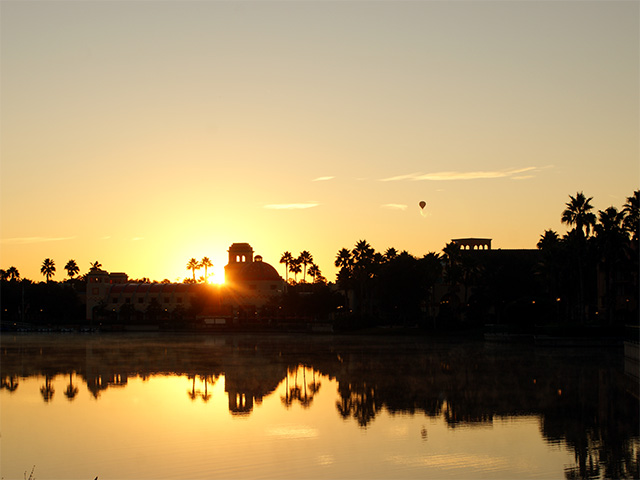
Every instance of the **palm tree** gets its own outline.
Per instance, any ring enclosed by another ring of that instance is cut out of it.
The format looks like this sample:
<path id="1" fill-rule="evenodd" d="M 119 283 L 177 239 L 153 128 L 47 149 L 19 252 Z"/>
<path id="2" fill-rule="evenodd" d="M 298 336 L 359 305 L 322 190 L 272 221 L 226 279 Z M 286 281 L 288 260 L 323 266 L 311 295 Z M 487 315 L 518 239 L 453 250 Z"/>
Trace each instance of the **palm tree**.
<path id="1" fill-rule="evenodd" d="M 103 266 L 102 265 L 99 261 L 94 261 L 96 262 L 90 263 L 91 268 L 94 269 L 99 269 Z"/>
<path id="2" fill-rule="evenodd" d="M 200 264 L 204 269 L 204 274 L 205 282 L 208 283 L 207 274 L 207 268 L 209 268 L 213 267 L 213 264 L 209 258 L 205 256 L 201 261 Z"/>
<path id="3" fill-rule="evenodd" d="M 301 262 L 299 258 L 295 258 L 297 259 L 292 259 L 292 260 L 289 264 L 289 271 L 294 274 L 294 280 L 297 284 L 297 274 L 301 273 L 302 269 Z"/>
<path id="4" fill-rule="evenodd" d="M 578 192 L 575 197 L 570 196 L 570 201 L 566 205 L 567 208 L 562 212 L 561 221 L 570 226 L 574 226 L 573 232 L 577 234 L 576 242 L 577 244 L 577 254 L 576 258 L 578 275 L 579 293 L 579 317 L 582 322 L 585 320 L 584 265 L 586 259 L 584 258 L 586 248 L 585 241 L 589 234 L 592 227 L 595 226 L 596 219 L 595 215 L 590 211 L 594 208 L 590 203 L 593 197 L 586 198 L 582 192 Z"/>
<path id="5" fill-rule="evenodd" d="M 195 271 L 199 269 L 201 266 L 199 262 L 194 258 L 191 258 L 187 264 L 186 268 L 189 270 L 192 270 L 193 274 L 193 280 L 194 284 L 196 282 Z"/>
<path id="6" fill-rule="evenodd" d="M 55 266 L 55 262 L 51 259 L 50 258 L 46 258 L 43 263 L 41 267 L 41 272 L 46 278 L 47 282 L 49 282 L 50 278 L 54 275 L 56 270 Z"/>
<path id="7" fill-rule="evenodd" d="M 307 250 L 301 252 L 299 257 L 298 258 L 298 259 L 303 266 L 304 268 L 303 278 L 303 282 L 306 282 L 306 277 L 307 265 L 312 264 L 313 260 L 312 255 Z"/>
<path id="8" fill-rule="evenodd" d="M 64 267 L 67 272 L 68 275 L 71 279 L 72 277 L 79 273 L 79 268 L 75 261 L 76 260 L 70 259 Z"/>
<path id="9" fill-rule="evenodd" d="M 350 270 L 353 264 L 353 259 L 351 255 L 351 251 L 343 247 L 338 253 L 335 260 L 335 266 L 340 268 L 344 268 Z"/>
<path id="10" fill-rule="evenodd" d="M 550 230 L 545 230 L 545 232 L 541 235 L 540 239 L 537 244 L 537 249 L 544 251 L 551 249 L 549 248 L 554 248 L 560 243 L 560 239 L 556 231 Z"/>
<path id="11" fill-rule="evenodd" d="M 627 198 L 627 203 L 624 204 L 622 211 L 625 215 L 624 222 L 625 229 L 631 234 L 633 242 L 638 242 L 640 235 L 640 190 L 636 190 L 632 196 Z"/>
<path id="12" fill-rule="evenodd" d="M 19 280 L 20 276 L 19 272 L 15 266 L 11 266 L 6 272 L 7 276 L 10 280 Z"/>
<path id="13" fill-rule="evenodd" d="M 392 247 L 389 247 L 385 252 L 384 257 L 386 261 L 389 261 L 397 257 L 398 253 L 396 249 Z"/>
<path id="14" fill-rule="evenodd" d="M 566 209 L 562 212 L 561 221 L 570 226 L 575 226 L 576 230 L 582 233 L 584 237 L 588 237 L 591 229 L 595 225 L 596 217 L 591 211 L 593 207 L 590 203 L 593 197 L 586 198 L 583 192 L 578 192 L 575 197 L 570 196 L 570 202 L 566 203 Z"/>
<path id="15" fill-rule="evenodd" d="M 289 265 L 292 262 L 293 258 L 292 254 L 288 251 L 285 251 L 282 255 L 280 260 L 279 263 L 284 263 L 285 265 L 285 282 L 288 283 L 288 279 Z"/>
<path id="16" fill-rule="evenodd" d="M 626 230 L 623 224 L 625 217 L 624 212 L 618 212 L 616 208 L 612 206 L 605 210 L 598 212 L 599 222 L 595 227 L 596 239 L 602 260 L 602 265 L 605 272 L 605 300 L 608 320 L 609 324 L 613 322 L 613 317 L 616 301 L 616 288 L 614 284 L 617 274 L 619 265 L 626 263 L 627 259 L 625 248 L 628 244 L 628 238 Z"/>
<path id="17" fill-rule="evenodd" d="M 308 272 L 313 279 L 314 279 L 314 283 L 322 277 L 319 267 L 315 264 L 311 264 L 308 270 Z"/>

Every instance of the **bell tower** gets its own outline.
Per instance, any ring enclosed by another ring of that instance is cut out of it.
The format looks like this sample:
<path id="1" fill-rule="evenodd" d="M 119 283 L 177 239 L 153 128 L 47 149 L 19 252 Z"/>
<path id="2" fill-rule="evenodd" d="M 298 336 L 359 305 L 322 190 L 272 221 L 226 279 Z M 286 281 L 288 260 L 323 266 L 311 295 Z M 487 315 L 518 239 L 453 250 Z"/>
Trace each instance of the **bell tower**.
<path id="1" fill-rule="evenodd" d="M 249 263 L 253 262 L 253 254 L 254 252 L 251 246 L 247 243 L 233 243 L 228 251 L 229 255 L 228 265 L 239 263 Z"/>

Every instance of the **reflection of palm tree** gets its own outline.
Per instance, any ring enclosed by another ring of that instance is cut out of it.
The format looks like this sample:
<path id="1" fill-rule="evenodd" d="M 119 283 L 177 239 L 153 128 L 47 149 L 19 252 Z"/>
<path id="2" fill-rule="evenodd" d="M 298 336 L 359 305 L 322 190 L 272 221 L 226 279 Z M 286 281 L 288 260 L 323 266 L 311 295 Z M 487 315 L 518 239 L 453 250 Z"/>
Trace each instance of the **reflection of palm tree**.
<path id="1" fill-rule="evenodd" d="M 78 392 L 78 388 L 74 386 L 73 387 L 72 378 L 72 373 L 70 373 L 69 376 L 69 384 L 64 392 L 66 397 L 71 401 L 72 401 L 77 394 Z"/>
<path id="2" fill-rule="evenodd" d="M 214 377 L 207 375 L 203 376 L 201 376 L 204 382 L 204 393 L 201 394 L 201 398 L 202 398 L 204 402 L 209 402 L 207 401 L 211 398 L 211 394 L 208 393 L 208 381 L 211 381 L 213 386 L 217 380 L 217 377 Z"/>
<path id="3" fill-rule="evenodd" d="M 280 396 L 282 404 L 288 409 L 292 404 L 294 399 L 292 394 L 292 390 L 289 387 L 289 378 L 290 370 L 291 369 L 287 368 L 287 371 L 285 383 L 285 395 L 284 397 Z"/>
<path id="4" fill-rule="evenodd" d="M 196 377 L 198 377 L 194 374 L 193 376 L 189 375 L 188 377 L 189 379 L 193 378 L 192 389 L 187 391 L 189 397 L 192 401 L 196 399 L 198 395 L 198 394 L 195 389 L 195 385 Z"/>
<path id="5" fill-rule="evenodd" d="M 51 382 L 52 378 L 48 375 L 46 375 L 45 378 L 45 382 L 44 386 L 40 388 L 40 391 L 42 395 L 45 402 L 50 402 L 55 392 L 55 390 L 52 385 Z"/>
<path id="6" fill-rule="evenodd" d="M 8 390 L 9 392 L 13 392 L 18 388 L 19 384 L 18 380 L 17 382 L 17 377 L 12 375 L 13 376 L 8 376 L 7 378 L 3 377 L 1 383 L 0 388 L 4 388 Z"/>

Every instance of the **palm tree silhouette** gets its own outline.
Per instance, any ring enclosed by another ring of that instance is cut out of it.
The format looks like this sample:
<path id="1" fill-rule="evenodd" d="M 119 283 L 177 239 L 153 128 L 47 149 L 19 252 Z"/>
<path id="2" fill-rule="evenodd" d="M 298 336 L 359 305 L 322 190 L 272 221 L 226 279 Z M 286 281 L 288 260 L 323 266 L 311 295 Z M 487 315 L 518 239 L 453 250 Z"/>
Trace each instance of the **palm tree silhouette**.
<path id="1" fill-rule="evenodd" d="M 314 279 L 314 283 L 322 276 L 319 267 L 315 264 L 311 264 L 308 270 L 309 275 Z"/>
<path id="2" fill-rule="evenodd" d="M 561 222 L 571 226 L 575 226 L 575 230 L 579 231 L 583 236 L 588 237 L 591 229 L 595 224 L 596 218 L 591 211 L 593 207 L 590 203 L 593 197 L 586 198 L 583 192 L 578 192 L 575 197 L 570 196 L 570 202 L 565 203 L 567 208 L 562 212 Z"/>
<path id="3" fill-rule="evenodd" d="M 289 271 L 294 274 L 294 280 L 297 284 L 297 274 L 299 274 L 302 270 L 301 262 L 299 258 L 295 259 L 291 259 L 293 260 L 289 263 Z"/>
<path id="4" fill-rule="evenodd" d="M 47 282 L 49 282 L 50 278 L 54 275 L 56 270 L 55 266 L 55 262 L 51 259 L 50 258 L 46 258 L 43 263 L 41 267 L 41 272 L 46 278 Z"/>
<path id="5" fill-rule="evenodd" d="M 389 247 L 385 252 L 384 257 L 387 261 L 392 260 L 397 257 L 398 253 L 396 249 L 392 247 Z"/>
<path id="6" fill-rule="evenodd" d="M 189 270 L 192 270 L 193 274 L 193 280 L 194 284 L 196 282 L 195 271 L 199 269 L 201 266 L 199 262 L 194 258 L 191 258 L 187 264 L 186 268 Z"/>
<path id="7" fill-rule="evenodd" d="M 351 269 L 353 264 L 353 260 L 350 249 L 342 248 L 338 253 L 335 260 L 335 267 L 342 268 Z"/>
<path id="8" fill-rule="evenodd" d="M 624 222 L 624 226 L 631 235 L 634 242 L 638 242 L 640 235 L 640 190 L 636 190 L 632 196 L 627 198 L 627 203 L 624 204 L 622 211 L 625 215 Z"/>
<path id="9" fill-rule="evenodd" d="M 574 227 L 572 231 L 576 236 L 577 250 L 577 255 L 576 260 L 577 264 L 579 291 L 579 317 L 582 322 L 585 318 L 584 269 L 584 255 L 586 247 L 586 239 L 589 235 L 591 228 L 595 225 L 596 217 L 591 211 L 593 207 L 590 203 L 593 197 L 586 198 L 582 192 L 578 192 L 575 197 L 570 196 L 570 201 L 566 203 L 566 208 L 561 214 L 561 222 Z"/>
<path id="10" fill-rule="evenodd" d="M 71 259 L 67 263 L 64 267 L 67 272 L 68 276 L 71 278 L 77 274 L 79 273 L 79 268 L 75 260 Z"/>
<path id="11" fill-rule="evenodd" d="M 6 272 L 7 276 L 10 280 L 18 280 L 20 279 L 20 275 L 18 270 L 15 266 L 11 266 Z"/>
<path id="12" fill-rule="evenodd" d="M 305 250 L 301 252 L 298 258 L 298 259 L 303 266 L 304 267 L 303 278 L 303 282 L 306 282 L 306 277 L 307 265 L 312 264 L 313 262 L 313 258 L 310 252 L 309 252 Z"/>
<path id="13" fill-rule="evenodd" d="M 603 211 L 598 211 L 599 222 L 595 227 L 597 245 L 600 252 L 605 273 L 604 277 L 605 281 L 605 300 L 608 320 L 609 324 L 613 323 L 613 316 L 615 308 L 616 298 L 616 289 L 614 283 L 616 277 L 620 266 L 628 260 L 626 249 L 628 242 L 628 234 L 623 224 L 625 217 L 624 212 L 618 212 L 616 208 L 612 206 Z"/>
<path id="14" fill-rule="evenodd" d="M 204 275 L 205 283 L 208 283 L 207 268 L 209 268 L 213 267 L 213 264 L 209 258 L 205 256 L 206 257 L 203 257 L 200 263 L 200 267 L 204 267 Z"/>
<path id="15" fill-rule="evenodd" d="M 285 282 L 288 283 L 288 278 L 289 266 L 292 261 L 293 261 L 293 257 L 291 253 L 289 251 L 285 251 L 282 255 L 280 259 L 279 263 L 284 263 L 285 265 Z"/>
<path id="16" fill-rule="evenodd" d="M 100 269 L 102 266 L 102 264 L 98 261 L 94 261 L 96 262 L 90 263 L 91 268 L 96 269 Z"/>

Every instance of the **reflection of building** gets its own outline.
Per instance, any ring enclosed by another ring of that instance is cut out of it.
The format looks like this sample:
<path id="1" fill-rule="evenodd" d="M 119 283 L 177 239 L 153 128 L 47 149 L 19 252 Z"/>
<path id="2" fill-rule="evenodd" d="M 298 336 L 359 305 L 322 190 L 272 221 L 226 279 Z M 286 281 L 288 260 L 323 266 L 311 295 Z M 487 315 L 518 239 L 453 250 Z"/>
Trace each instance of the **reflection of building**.
<path id="1" fill-rule="evenodd" d="M 274 296 L 282 293 L 285 283 L 273 266 L 263 261 L 262 257 L 254 254 L 252 247 L 247 243 L 233 243 L 229 249 L 229 263 L 225 267 L 225 284 L 221 287 L 198 284 L 155 283 L 129 283 L 126 273 L 112 273 L 93 267 L 87 275 L 87 299 L 86 314 L 89 321 L 95 318 L 98 310 L 115 314 L 128 318 L 139 318 L 150 312 L 169 314 L 178 310 L 187 310 L 196 303 L 200 302 L 200 307 L 204 308 L 205 316 L 236 316 L 240 312 L 253 312 L 262 307 Z"/>

